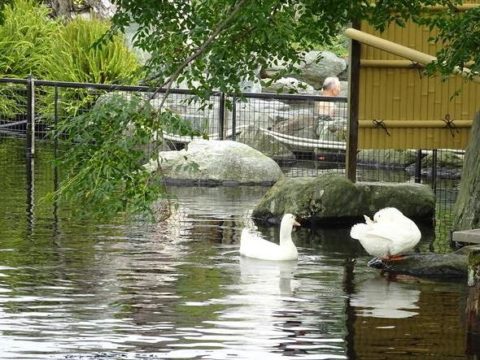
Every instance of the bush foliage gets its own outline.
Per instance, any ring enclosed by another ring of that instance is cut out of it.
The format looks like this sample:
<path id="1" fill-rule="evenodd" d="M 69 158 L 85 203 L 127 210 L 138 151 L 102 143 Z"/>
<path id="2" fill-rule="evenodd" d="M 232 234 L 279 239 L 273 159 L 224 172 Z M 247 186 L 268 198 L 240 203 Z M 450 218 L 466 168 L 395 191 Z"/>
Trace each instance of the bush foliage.
<path id="1" fill-rule="evenodd" d="M 96 19 L 88 20 L 81 18 L 77 18 L 63 26 L 57 40 L 53 45 L 52 51 L 55 55 L 55 60 L 45 65 L 47 72 L 47 79 L 75 82 L 95 83 L 131 84 L 138 81 L 140 74 L 140 66 L 134 54 L 127 48 L 122 37 L 118 36 L 113 37 L 109 42 L 96 46 L 96 42 L 109 28 L 109 23 Z"/>
<path id="2" fill-rule="evenodd" d="M 49 18 L 49 9 L 43 6 L 39 6 L 28 0 L 17 0 L 5 8 L 3 13 L 4 21 L 0 28 L 0 77 L 21 78 L 25 78 L 30 75 L 43 79 L 46 75 L 46 65 L 54 61 L 55 55 L 52 51 L 52 46 L 59 34 L 61 27 L 60 23 Z"/>
<path id="3" fill-rule="evenodd" d="M 89 20 L 78 18 L 64 24 L 49 17 L 50 9 L 45 6 L 29 0 L 16 0 L 10 5 L 6 6 L 3 12 L 4 21 L 0 26 L 0 77 L 25 78 L 30 75 L 40 79 L 67 81 L 105 83 L 131 83 L 137 80 L 139 76 L 139 64 L 134 55 L 124 44 L 123 37 L 115 36 L 101 46 L 95 46 L 96 41 L 109 29 L 110 23 L 96 19 Z"/>
<path id="4" fill-rule="evenodd" d="M 45 64 L 51 63 L 54 59 L 52 48 L 53 39 L 57 37 L 61 24 L 48 18 L 49 11 L 46 7 L 34 5 L 30 0 L 18 0 L 13 3 L 4 7 L 2 14 L 3 21 L 0 25 L 0 77 L 17 78 L 25 78 L 30 75 L 40 78 L 45 78 L 46 74 Z M 24 100 L 19 91 L 19 86 L 13 86 L 1 85 L 0 90 L 0 113 L 5 118 L 10 118 L 21 111 Z"/>
<path id="5" fill-rule="evenodd" d="M 55 195 L 71 204 L 81 214 L 94 214 L 98 217 L 110 218 L 119 213 L 145 213 L 151 210 L 150 205 L 165 193 L 161 182 L 152 186 L 156 179 L 155 174 L 150 172 L 143 166 L 146 158 L 158 153 L 154 139 L 161 130 L 161 124 L 158 114 L 147 101 L 138 95 L 122 96 L 113 93 L 98 101 L 92 110 L 67 121 L 62 121 L 56 130 L 56 135 L 61 139 L 67 138 L 70 145 L 59 160 L 60 166 L 64 171 L 61 187 Z"/>
<path id="6" fill-rule="evenodd" d="M 123 36 L 114 36 L 109 41 L 97 46 L 96 43 L 109 28 L 110 24 L 106 21 L 95 19 L 89 20 L 78 18 L 64 24 L 50 17 L 50 8 L 30 0 L 15 0 L 4 8 L 3 15 L 4 22 L 0 24 L 0 77 L 15 78 L 26 78 L 30 75 L 38 79 L 60 81 L 96 83 L 129 84 L 136 83 L 141 77 L 140 65 L 135 56 L 125 45 Z M 95 98 L 83 90 L 72 90 L 61 94 L 63 116 L 76 115 L 80 109 L 87 109 L 92 105 Z M 13 117 L 15 113 L 21 112 L 24 99 L 17 87 L 1 86 L 0 91 L 0 113 L 5 118 Z M 37 92 L 37 112 L 47 119 L 53 112 L 53 91 L 42 90 Z"/>

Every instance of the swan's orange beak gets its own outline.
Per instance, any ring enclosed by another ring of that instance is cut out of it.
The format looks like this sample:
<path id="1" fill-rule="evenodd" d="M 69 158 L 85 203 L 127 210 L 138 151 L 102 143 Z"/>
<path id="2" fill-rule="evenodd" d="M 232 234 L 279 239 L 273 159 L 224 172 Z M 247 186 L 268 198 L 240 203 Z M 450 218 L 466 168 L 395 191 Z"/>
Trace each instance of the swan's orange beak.
<path id="1" fill-rule="evenodd" d="M 297 221 L 295 220 L 293 223 L 294 227 L 295 226 L 301 227 L 301 224 Z"/>

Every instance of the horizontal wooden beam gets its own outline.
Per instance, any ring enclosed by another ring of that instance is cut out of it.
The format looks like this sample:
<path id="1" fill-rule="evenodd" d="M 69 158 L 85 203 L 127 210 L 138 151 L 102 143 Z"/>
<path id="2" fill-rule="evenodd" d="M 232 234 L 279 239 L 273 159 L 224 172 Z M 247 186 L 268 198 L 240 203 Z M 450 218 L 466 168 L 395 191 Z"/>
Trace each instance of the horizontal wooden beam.
<path id="1" fill-rule="evenodd" d="M 441 120 L 387 120 L 374 119 L 370 120 L 359 120 L 359 128 L 374 128 L 378 127 L 395 128 L 443 128 L 447 129 L 454 128 L 470 128 L 472 125 L 472 120 L 453 120 L 449 122 Z"/>

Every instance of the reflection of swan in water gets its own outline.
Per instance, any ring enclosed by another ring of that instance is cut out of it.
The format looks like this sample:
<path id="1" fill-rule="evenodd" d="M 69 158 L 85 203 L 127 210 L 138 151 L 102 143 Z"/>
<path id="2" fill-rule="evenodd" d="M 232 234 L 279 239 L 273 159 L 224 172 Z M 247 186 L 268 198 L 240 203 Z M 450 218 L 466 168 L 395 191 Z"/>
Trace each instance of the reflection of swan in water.
<path id="1" fill-rule="evenodd" d="M 417 303 L 419 299 L 420 290 L 408 288 L 407 284 L 389 281 L 380 277 L 364 281 L 356 285 L 356 291 L 351 297 L 350 305 L 356 308 L 356 316 L 382 318 L 405 318 L 412 317 L 419 314 L 413 310 L 418 309 Z"/>
<path id="2" fill-rule="evenodd" d="M 287 295 L 291 295 L 293 290 L 294 290 L 296 281 L 291 278 L 293 278 L 293 274 L 297 266 L 297 261 L 284 261 L 276 262 L 245 257 L 241 256 L 240 259 L 240 269 L 242 281 L 245 285 L 244 289 L 252 293 L 258 292 L 257 293 L 273 295 L 276 294 Z"/>

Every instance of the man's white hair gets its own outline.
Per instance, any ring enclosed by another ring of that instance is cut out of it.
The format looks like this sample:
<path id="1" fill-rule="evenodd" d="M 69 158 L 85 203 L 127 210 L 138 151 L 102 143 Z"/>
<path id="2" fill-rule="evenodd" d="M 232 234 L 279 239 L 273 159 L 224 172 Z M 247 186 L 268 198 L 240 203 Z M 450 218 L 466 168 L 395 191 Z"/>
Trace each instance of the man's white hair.
<path id="1" fill-rule="evenodd" d="M 339 80 L 338 77 L 334 76 L 332 77 L 328 77 L 324 80 L 322 88 L 324 90 L 326 90 L 334 88 L 340 88 L 340 84 L 341 85 Z"/>

